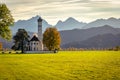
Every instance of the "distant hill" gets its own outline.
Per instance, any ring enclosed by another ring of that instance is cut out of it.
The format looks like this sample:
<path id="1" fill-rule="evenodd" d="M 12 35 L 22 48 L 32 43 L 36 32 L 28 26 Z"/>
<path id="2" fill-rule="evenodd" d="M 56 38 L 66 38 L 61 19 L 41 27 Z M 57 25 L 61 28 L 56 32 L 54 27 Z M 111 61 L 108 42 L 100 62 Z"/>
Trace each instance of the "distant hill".
<path id="1" fill-rule="evenodd" d="M 67 48 L 71 47 L 78 48 L 110 48 L 118 46 L 120 46 L 120 34 L 112 35 L 114 34 L 105 34 L 101 35 L 97 35 L 93 37 L 89 38 L 88 39 L 83 41 L 73 42 L 62 45 L 62 48 Z"/>
<path id="2" fill-rule="evenodd" d="M 79 42 L 84 40 L 88 40 L 86 39 L 93 37 L 97 35 L 110 34 L 119 34 L 120 32 L 120 28 L 114 28 L 108 25 L 104 25 L 104 26 L 92 28 L 86 29 L 78 29 L 70 30 L 60 31 L 62 41 L 61 45 L 73 42 Z"/>
<path id="3" fill-rule="evenodd" d="M 118 19 L 111 17 L 112 18 L 104 19 L 98 19 L 94 21 L 89 23 L 81 28 L 85 29 L 95 27 L 104 26 L 105 25 L 109 25 L 115 28 L 120 28 L 120 19 Z"/>
<path id="4" fill-rule="evenodd" d="M 88 23 L 86 23 L 80 22 L 75 19 L 71 17 L 68 18 L 68 19 L 64 21 L 64 22 L 60 20 L 61 21 L 58 21 L 56 25 L 55 25 L 59 31 L 64 30 L 68 30 L 77 29 L 75 28 L 80 29 Z"/>

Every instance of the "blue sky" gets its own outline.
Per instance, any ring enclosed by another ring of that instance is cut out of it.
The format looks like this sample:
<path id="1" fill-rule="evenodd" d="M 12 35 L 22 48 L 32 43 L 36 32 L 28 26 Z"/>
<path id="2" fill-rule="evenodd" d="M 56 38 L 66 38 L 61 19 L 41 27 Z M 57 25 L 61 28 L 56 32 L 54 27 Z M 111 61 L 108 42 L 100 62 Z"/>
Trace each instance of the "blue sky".
<path id="1" fill-rule="evenodd" d="M 69 17 L 73 17 L 80 21 L 86 22 L 90 22 L 99 18 L 107 18 L 111 17 L 120 18 L 120 0 L 1 0 L 2 3 L 6 3 L 9 8 L 10 9 L 12 14 L 16 21 L 22 19 L 20 20 L 25 20 L 37 15 L 41 15 L 42 17 L 43 18 L 48 21 L 48 23 L 52 24 L 52 25 L 56 24 L 57 21 L 60 20 L 64 21 L 65 20 Z"/>

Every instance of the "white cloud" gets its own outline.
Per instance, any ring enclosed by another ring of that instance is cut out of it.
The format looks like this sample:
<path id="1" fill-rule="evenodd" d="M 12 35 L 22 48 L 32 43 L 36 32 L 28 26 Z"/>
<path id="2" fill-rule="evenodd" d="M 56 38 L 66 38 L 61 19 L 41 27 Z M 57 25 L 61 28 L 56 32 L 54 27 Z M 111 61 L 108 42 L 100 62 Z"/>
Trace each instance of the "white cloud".
<path id="1" fill-rule="evenodd" d="M 46 19 L 46 20 L 52 24 L 55 24 L 59 19 L 64 20 L 69 17 L 74 17 L 80 20 L 81 21 L 90 21 L 95 19 L 98 18 L 114 17 L 120 17 L 119 13 L 120 15 L 120 1 L 118 0 L 4 0 L 0 1 L 3 2 L 7 4 L 9 8 L 12 12 L 13 16 L 14 16 L 15 20 L 22 19 L 27 19 L 37 15 L 42 15 L 42 17 Z"/>

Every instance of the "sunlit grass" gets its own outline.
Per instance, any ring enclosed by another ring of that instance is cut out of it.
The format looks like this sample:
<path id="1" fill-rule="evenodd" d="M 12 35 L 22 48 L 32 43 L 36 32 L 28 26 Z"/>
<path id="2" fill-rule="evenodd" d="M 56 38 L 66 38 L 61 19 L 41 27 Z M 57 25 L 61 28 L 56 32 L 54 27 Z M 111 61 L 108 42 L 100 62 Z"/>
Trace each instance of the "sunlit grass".
<path id="1" fill-rule="evenodd" d="M 60 52 L 56 54 L 0 54 L 0 80 L 120 80 L 120 51 L 65 51 L 64 52 Z"/>

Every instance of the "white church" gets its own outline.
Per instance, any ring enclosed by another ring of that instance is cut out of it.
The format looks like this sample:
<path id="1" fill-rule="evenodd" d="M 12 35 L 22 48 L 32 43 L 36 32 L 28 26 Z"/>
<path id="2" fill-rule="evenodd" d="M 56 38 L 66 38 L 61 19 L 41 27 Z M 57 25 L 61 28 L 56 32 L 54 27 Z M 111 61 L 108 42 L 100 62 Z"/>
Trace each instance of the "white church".
<path id="1" fill-rule="evenodd" d="M 27 45 L 27 50 L 30 51 L 42 51 L 43 49 L 43 45 L 42 41 L 43 37 L 42 32 L 42 21 L 41 17 L 39 17 L 38 22 L 38 37 L 37 35 L 33 35 L 33 36 L 30 40 Z"/>

